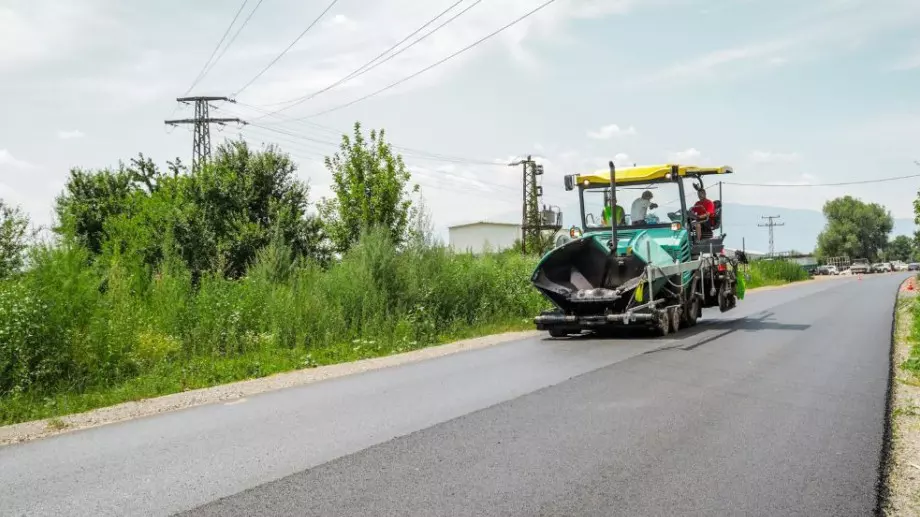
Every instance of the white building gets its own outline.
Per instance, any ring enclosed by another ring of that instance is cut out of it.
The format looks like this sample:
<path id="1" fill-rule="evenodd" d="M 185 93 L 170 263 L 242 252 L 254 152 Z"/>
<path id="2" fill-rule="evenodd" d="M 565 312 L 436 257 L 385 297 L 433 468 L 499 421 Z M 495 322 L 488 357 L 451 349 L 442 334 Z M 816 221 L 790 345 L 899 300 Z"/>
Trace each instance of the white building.
<path id="1" fill-rule="evenodd" d="M 504 250 L 513 247 L 516 240 L 521 239 L 521 224 L 491 221 L 478 221 L 448 227 L 449 237 L 449 246 L 456 252 L 471 252 L 475 254 L 481 253 L 487 249 L 493 252 Z"/>

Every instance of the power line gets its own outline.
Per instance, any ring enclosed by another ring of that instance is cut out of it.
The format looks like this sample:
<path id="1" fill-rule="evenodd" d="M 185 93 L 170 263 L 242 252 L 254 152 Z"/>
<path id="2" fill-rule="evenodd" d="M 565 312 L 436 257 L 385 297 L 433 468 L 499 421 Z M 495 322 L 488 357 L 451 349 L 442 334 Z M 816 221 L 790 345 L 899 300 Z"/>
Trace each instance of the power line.
<path id="1" fill-rule="evenodd" d="M 385 63 L 413 47 L 461 16 L 483 1 L 478 0 L 413 42 L 381 61 L 376 61 L 400 45 L 464 1 L 459 0 L 453 4 L 400 41 L 366 63 L 343 78 L 311 94 L 277 104 L 293 103 L 288 106 L 280 108 L 265 116 L 286 110 L 312 99 L 321 94 L 362 75 Z"/>
<path id="2" fill-rule="evenodd" d="M 209 65 L 223 42 L 226 38 L 239 16 L 245 6 L 248 2 L 248 0 L 243 0 L 243 1 L 236 13 L 234 17 L 216 46 L 191 85 L 182 95 L 186 95 L 196 86 L 205 75 Z"/>
<path id="3" fill-rule="evenodd" d="M 260 138 L 272 138 L 284 142 L 288 145 L 293 145 L 294 149 L 306 154 L 311 154 L 320 158 L 324 158 L 328 155 L 320 149 L 308 147 L 311 145 L 315 145 L 319 144 L 338 147 L 339 144 L 325 140 L 315 139 L 293 133 L 286 132 L 273 128 L 269 128 L 255 124 L 250 124 L 246 126 L 248 132 L 252 132 L 257 129 L 277 133 L 284 136 L 260 134 L 254 135 Z M 517 189 L 511 186 L 479 179 L 473 179 L 472 182 L 487 187 L 491 187 L 517 193 Z M 430 160 L 434 161 L 445 162 L 446 160 L 437 157 L 419 156 L 408 155 L 409 159 L 420 160 Z M 444 172 L 440 172 L 440 174 L 449 178 L 454 178 L 448 173 Z M 300 138 L 308 141 L 306 142 L 300 142 L 290 138 Z M 237 134 L 244 136 L 241 128 Z"/>
<path id="4" fill-rule="evenodd" d="M 391 143 L 392 148 L 436 161 L 472 165 L 495 166 L 503 166 L 506 164 L 495 161 L 468 158 L 435 153 Z M 317 123 L 311 121 L 294 119 L 275 114 L 273 116 L 284 122 L 294 122 L 310 126 L 315 129 L 340 137 L 347 132 Z M 277 128 L 259 124 L 250 124 L 253 126 L 262 128 L 266 130 L 278 132 L 299 138 L 317 141 L 318 139 L 312 138 L 302 134 L 291 131 L 286 132 Z M 243 103 L 235 103 L 243 106 L 252 109 L 261 113 L 267 113 L 267 111 L 255 106 L 250 105 Z M 331 144 L 327 141 L 319 141 L 322 143 Z M 336 146 L 341 145 L 336 142 Z"/>
<path id="5" fill-rule="evenodd" d="M 523 15 L 506 25 L 458 51 L 446 57 L 435 63 L 385 87 L 350 102 L 345 104 L 330 108 L 303 118 L 311 118 L 351 106 L 387 91 L 420 75 L 448 61 L 473 48 L 504 31 L 543 9 L 557 0 L 547 0 L 543 4 Z"/>
<path id="6" fill-rule="evenodd" d="M 768 187 L 814 187 L 843 186 L 876 183 L 895 181 L 920 177 L 919 174 L 901 176 L 877 179 L 830 183 L 810 184 L 771 184 L 749 183 L 745 183 L 723 182 L 724 185 L 747 186 Z"/>
<path id="7" fill-rule="evenodd" d="M 332 0 L 328 6 L 313 21 L 295 40 L 267 65 L 254 77 L 242 87 L 236 91 L 232 96 L 236 97 L 257 80 L 280 59 L 306 34 L 316 25 L 319 21 L 339 0 Z"/>
<path id="8" fill-rule="evenodd" d="M 487 187 L 517 191 L 511 187 L 504 185 L 476 180 L 472 183 L 461 180 L 457 177 L 434 171 L 424 169 L 412 171 L 413 180 L 423 187 L 450 192 L 463 192 L 498 202 L 507 200 L 507 195 L 499 191 L 490 191 Z M 286 145 L 284 152 L 302 161 L 325 165 L 325 154 L 314 149 L 303 147 L 299 143 L 289 142 L 295 152 L 290 152 Z M 443 180 L 449 181 L 453 185 L 445 186 L 433 185 L 419 180 L 426 179 L 436 180 L 435 176 L 439 176 Z M 253 140 L 252 136 L 243 133 L 241 128 L 234 135 L 246 141 Z M 263 135 L 253 135 L 263 144 L 267 143 Z M 247 128 L 247 132 L 251 134 L 253 128 Z M 279 139 L 275 135 L 270 138 Z"/>
<path id="9" fill-rule="evenodd" d="M 402 146 L 394 144 L 390 144 L 392 148 L 403 152 L 403 154 L 414 155 L 418 158 L 451 163 L 470 165 L 497 166 L 504 166 L 505 164 L 494 161 L 480 160 L 434 153 L 414 148 Z M 338 147 L 341 143 L 315 138 L 295 132 L 258 124 L 251 124 L 252 126 L 277 133 L 314 142 Z M 340 136 L 343 132 L 335 132 Z"/>
<path id="10" fill-rule="evenodd" d="M 436 153 L 391 143 L 391 147 L 410 157 L 426 160 L 465 165 L 488 166 L 505 166 L 505 162 L 469 158 Z M 285 130 L 260 124 L 248 123 L 248 127 L 253 127 L 296 138 L 327 145 L 338 147 L 340 144 L 312 137 L 298 132 Z M 280 119 L 304 124 L 339 137 L 347 132 L 310 121 L 299 121 L 278 115 L 273 115 Z M 236 103 L 260 112 L 265 113 L 263 109 L 243 103 Z M 229 111 L 235 114 L 237 112 Z"/>
<path id="11" fill-rule="evenodd" d="M 210 66 L 205 73 L 206 76 L 211 71 L 222 58 L 248 23 L 260 6 L 264 0 L 259 0 L 254 8 L 251 10 L 246 18 L 233 35 L 221 52 Z"/>

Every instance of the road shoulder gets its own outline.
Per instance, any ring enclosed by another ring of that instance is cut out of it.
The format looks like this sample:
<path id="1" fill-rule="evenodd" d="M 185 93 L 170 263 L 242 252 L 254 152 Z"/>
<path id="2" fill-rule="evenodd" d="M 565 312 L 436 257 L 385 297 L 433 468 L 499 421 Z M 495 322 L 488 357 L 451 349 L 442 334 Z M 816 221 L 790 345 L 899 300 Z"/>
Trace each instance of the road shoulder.
<path id="1" fill-rule="evenodd" d="M 886 483 L 883 492 L 884 501 L 882 509 L 886 516 L 920 516 L 920 376 L 902 366 L 908 359 L 916 343 L 911 334 L 914 327 L 915 315 L 913 307 L 916 300 L 918 284 L 916 280 L 910 279 L 904 283 L 899 291 L 895 320 L 894 347 L 892 355 L 892 379 L 889 424 L 890 442 L 885 475 Z M 914 290 L 907 290 L 907 284 L 914 281 Z"/>
<path id="2" fill-rule="evenodd" d="M 282 373 L 264 377 L 119 404 L 76 414 L 27 422 L 0 427 L 0 446 L 23 442 L 93 427 L 125 421 L 212 403 L 232 403 L 248 396 L 291 387 L 299 386 L 369 371 L 377 370 L 497 345 L 540 335 L 538 331 L 520 331 L 479 337 L 421 349 L 405 353 Z"/>

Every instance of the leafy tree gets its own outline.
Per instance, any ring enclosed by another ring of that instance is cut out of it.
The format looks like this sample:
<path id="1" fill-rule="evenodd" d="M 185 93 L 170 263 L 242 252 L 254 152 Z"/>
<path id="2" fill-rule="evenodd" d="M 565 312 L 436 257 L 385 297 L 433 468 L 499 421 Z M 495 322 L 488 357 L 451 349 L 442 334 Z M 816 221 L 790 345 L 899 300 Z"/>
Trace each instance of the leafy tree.
<path id="1" fill-rule="evenodd" d="M 12 207 L 5 204 L 0 199 L 0 278 L 8 277 L 22 268 L 24 261 L 24 256 L 27 246 L 29 219 L 18 207 Z"/>
<path id="2" fill-rule="evenodd" d="M 210 164 L 191 174 L 177 161 L 169 164 L 169 171 L 164 173 L 150 160 L 141 155 L 128 166 L 91 172 L 74 170 L 57 204 L 61 233 L 81 241 L 95 254 L 129 256 L 149 266 L 157 265 L 167 252 L 177 252 L 194 273 L 219 270 L 229 277 L 241 277 L 260 249 L 275 239 L 287 246 L 295 257 L 308 257 L 323 263 L 328 256 L 323 247 L 322 229 L 318 219 L 307 214 L 309 187 L 296 177 L 296 167 L 289 157 L 274 147 L 255 152 L 243 141 L 224 143 L 217 148 Z"/>
<path id="3" fill-rule="evenodd" d="M 439 244 L 439 240 L 434 233 L 434 227 L 432 217 L 423 196 L 420 194 L 418 202 L 415 206 L 409 237 L 411 245 L 417 248 L 426 249 L 431 248 Z"/>
<path id="4" fill-rule="evenodd" d="M 386 143 L 384 130 L 371 130 L 369 141 L 362 133 L 360 123 L 355 123 L 353 137 L 343 135 L 340 151 L 325 160 L 325 164 L 332 174 L 334 198 L 325 200 L 318 206 L 336 251 L 345 252 L 355 244 L 362 233 L 379 226 L 385 228 L 395 244 L 402 245 L 410 236 L 410 223 L 414 216 L 411 200 L 406 188 L 411 177 L 400 155 L 394 154 L 390 145 Z M 409 191 L 417 192 L 419 187 L 415 184 Z"/>
<path id="5" fill-rule="evenodd" d="M 888 260 L 905 262 L 910 261 L 913 255 L 913 244 L 910 238 L 903 235 L 899 235 L 890 242 L 885 252 L 885 255 Z"/>
<path id="6" fill-rule="evenodd" d="M 846 255 L 852 258 L 867 258 L 874 261 L 887 246 L 888 236 L 893 228 L 893 219 L 889 211 L 877 203 L 865 203 L 851 196 L 846 196 L 826 202 L 823 211 L 828 223 L 818 238 L 818 256 L 823 258 Z"/>
<path id="7" fill-rule="evenodd" d="M 105 239 L 103 232 L 106 220 L 123 212 L 127 205 L 129 199 L 136 188 L 129 173 L 121 167 L 117 170 L 86 171 L 79 169 L 72 169 L 63 193 L 57 198 L 55 208 L 60 225 L 54 229 L 67 237 L 74 238 L 86 246 L 91 252 L 100 253 Z"/>
<path id="8" fill-rule="evenodd" d="M 307 214 L 309 186 L 296 177 L 296 165 L 274 145 L 256 153 L 243 141 L 235 141 L 219 146 L 210 164 L 184 182 L 178 196 L 187 207 L 175 237 L 182 243 L 187 260 L 194 269 L 204 269 L 219 262 L 228 276 L 234 277 L 242 275 L 259 250 L 277 237 L 290 248 L 295 257 L 307 257 L 324 263 L 328 256 L 323 243 L 322 227 L 318 219 Z"/>

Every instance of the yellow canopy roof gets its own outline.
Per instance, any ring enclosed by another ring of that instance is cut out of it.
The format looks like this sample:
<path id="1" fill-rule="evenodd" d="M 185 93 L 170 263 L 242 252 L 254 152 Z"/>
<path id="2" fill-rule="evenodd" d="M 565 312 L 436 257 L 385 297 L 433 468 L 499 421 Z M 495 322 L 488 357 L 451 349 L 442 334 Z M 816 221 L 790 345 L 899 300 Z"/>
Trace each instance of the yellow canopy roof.
<path id="1" fill-rule="evenodd" d="M 656 165 L 626 168 L 618 168 L 615 173 L 617 185 L 636 184 L 646 184 L 665 180 L 665 176 L 672 171 L 673 164 Z M 728 174 L 734 172 L 730 166 L 714 167 L 700 167 L 688 165 L 680 165 L 678 169 L 679 176 L 696 175 Z M 575 179 L 575 185 L 586 186 L 584 182 L 588 182 L 587 187 L 609 186 L 610 182 L 609 170 L 583 175 L 577 175 Z"/>

